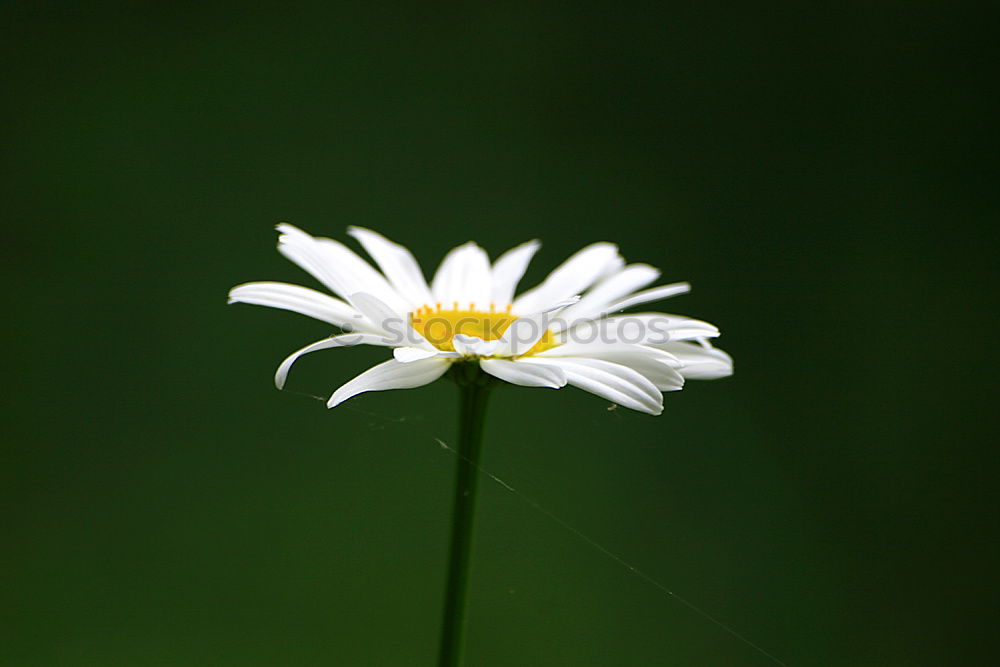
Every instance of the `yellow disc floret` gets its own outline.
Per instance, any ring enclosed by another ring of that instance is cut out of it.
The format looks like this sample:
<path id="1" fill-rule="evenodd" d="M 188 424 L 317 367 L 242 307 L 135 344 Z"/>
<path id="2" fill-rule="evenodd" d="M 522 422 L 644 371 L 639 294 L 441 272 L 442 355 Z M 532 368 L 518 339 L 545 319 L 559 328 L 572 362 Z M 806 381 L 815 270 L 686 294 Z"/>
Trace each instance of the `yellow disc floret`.
<path id="1" fill-rule="evenodd" d="M 485 341 L 498 340 L 517 318 L 511 312 L 511 305 L 507 305 L 503 310 L 499 310 L 491 303 L 488 311 L 476 309 L 476 303 L 470 303 L 466 309 L 459 308 L 459 302 L 452 302 L 447 309 L 440 302 L 433 306 L 425 305 L 410 314 L 410 325 L 439 350 L 454 352 L 453 337 L 458 334 L 477 337 Z M 553 346 L 554 342 L 552 332 L 546 331 L 540 340 L 527 354 L 532 354 Z"/>

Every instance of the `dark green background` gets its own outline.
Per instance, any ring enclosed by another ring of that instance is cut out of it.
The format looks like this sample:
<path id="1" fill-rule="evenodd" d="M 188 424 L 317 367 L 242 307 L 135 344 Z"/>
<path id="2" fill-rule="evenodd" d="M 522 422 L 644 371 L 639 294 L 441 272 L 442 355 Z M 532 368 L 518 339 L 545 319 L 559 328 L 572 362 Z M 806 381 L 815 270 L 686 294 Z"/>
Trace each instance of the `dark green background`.
<path id="1" fill-rule="evenodd" d="M 454 438 L 455 388 L 443 381 L 418 390 L 365 395 L 332 412 L 305 396 L 273 390 L 272 369 L 289 351 L 329 333 L 327 326 L 293 314 L 224 303 L 230 285 L 264 278 L 314 284 L 274 250 L 276 221 L 341 238 L 347 224 L 370 226 L 411 247 L 428 271 L 451 246 L 473 238 L 495 254 L 530 237 L 544 240 L 526 286 L 583 244 L 605 239 L 696 289 L 667 307 L 719 324 L 737 375 L 667 396 L 663 417 L 634 414 L 577 390 L 503 389 L 491 405 L 485 467 L 634 566 L 792 666 L 987 664 L 996 622 L 996 448 L 992 439 L 996 193 L 991 16 L 962 4 L 840 3 L 826 8 L 785 5 L 524 3 L 515 5 L 373 4 L 311 6 L 21 2 L 0 5 L 4 323 L 2 664 L 14 666 L 277 665 L 432 665 L 443 579 L 453 458 L 434 441 Z M 468 665 L 774 665 L 495 483 L 483 487 L 468 644 Z M 297 365 L 289 388 L 321 395 L 385 356 L 384 350 L 354 349 L 316 354 Z"/>

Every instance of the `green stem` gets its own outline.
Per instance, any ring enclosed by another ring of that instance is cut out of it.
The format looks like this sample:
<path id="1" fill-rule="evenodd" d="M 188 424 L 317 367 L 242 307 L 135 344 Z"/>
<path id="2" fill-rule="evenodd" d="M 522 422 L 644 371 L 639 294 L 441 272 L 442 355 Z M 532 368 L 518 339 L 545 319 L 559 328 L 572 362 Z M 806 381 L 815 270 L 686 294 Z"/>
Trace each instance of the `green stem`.
<path id="1" fill-rule="evenodd" d="M 452 377 L 459 386 L 460 398 L 458 450 L 449 566 L 446 587 L 438 667 L 457 667 L 461 665 L 465 620 L 465 610 L 473 541 L 477 483 L 479 476 L 482 437 L 487 401 L 491 385 L 490 378 L 473 363 L 459 363 L 453 367 Z"/>

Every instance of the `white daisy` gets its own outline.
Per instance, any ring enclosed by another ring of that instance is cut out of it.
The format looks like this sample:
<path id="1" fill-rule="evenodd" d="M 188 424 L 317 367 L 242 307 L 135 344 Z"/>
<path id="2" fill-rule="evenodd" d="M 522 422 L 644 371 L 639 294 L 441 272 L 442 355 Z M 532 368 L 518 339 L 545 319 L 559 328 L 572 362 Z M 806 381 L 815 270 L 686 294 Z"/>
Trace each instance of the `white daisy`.
<path id="1" fill-rule="evenodd" d="M 331 408 L 362 392 L 417 387 L 435 381 L 457 362 L 476 362 L 485 373 L 510 383 L 524 386 L 558 388 L 571 384 L 619 405 L 652 414 L 662 413 L 662 392 L 682 389 L 685 378 L 714 379 L 732 374 L 732 358 L 708 342 L 720 334 L 714 325 L 689 318 L 658 313 L 622 313 L 625 309 L 688 292 L 691 286 L 684 282 L 647 288 L 661 273 L 647 264 L 625 264 L 615 244 L 596 242 L 573 254 L 538 285 L 516 296 L 517 287 L 540 242 L 531 240 L 508 251 L 491 263 L 485 251 L 471 241 L 448 252 L 429 285 L 410 251 L 371 230 L 351 226 L 348 231 L 373 259 L 379 271 L 339 241 L 314 237 L 289 224 L 279 224 L 278 251 L 311 274 L 339 298 L 306 287 L 276 282 L 253 282 L 232 288 L 228 300 L 290 310 L 332 324 L 344 332 L 307 345 L 284 360 L 276 371 L 275 384 L 282 389 L 292 364 L 304 354 L 329 348 L 367 344 L 393 348 L 393 358 L 371 368 L 337 389 L 326 404 Z"/>

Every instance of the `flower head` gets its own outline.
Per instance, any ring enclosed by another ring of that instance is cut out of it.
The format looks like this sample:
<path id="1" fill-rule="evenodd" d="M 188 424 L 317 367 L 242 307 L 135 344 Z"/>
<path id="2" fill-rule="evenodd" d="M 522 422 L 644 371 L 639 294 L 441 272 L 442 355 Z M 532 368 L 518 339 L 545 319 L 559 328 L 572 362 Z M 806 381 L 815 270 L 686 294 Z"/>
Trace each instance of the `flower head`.
<path id="1" fill-rule="evenodd" d="M 338 388 L 328 401 L 329 408 L 365 391 L 418 387 L 437 380 L 456 362 L 477 363 L 486 373 L 507 382 L 524 386 L 558 388 L 570 384 L 629 408 L 652 414 L 662 413 L 662 392 L 682 389 L 685 378 L 712 379 L 732 374 L 732 358 L 708 342 L 720 334 L 715 326 L 695 319 L 659 313 L 622 313 L 625 309 L 688 292 L 690 285 L 682 282 L 648 288 L 659 276 L 659 270 L 645 264 L 626 265 L 614 244 L 599 242 L 579 250 L 550 273 L 540 284 L 516 296 L 517 287 L 540 243 L 532 240 L 513 248 L 491 263 L 484 250 L 471 241 L 448 252 L 429 285 L 410 251 L 369 229 L 352 227 L 347 230 L 373 259 L 379 271 L 339 241 L 314 237 L 289 224 L 280 224 L 278 249 L 337 296 L 286 283 L 256 281 L 232 288 L 228 301 L 284 308 L 337 326 L 343 332 L 308 345 L 287 357 L 276 371 L 275 384 L 282 388 L 292 365 L 301 355 L 329 348 L 366 344 L 391 348 L 394 357 L 370 369 Z"/>

